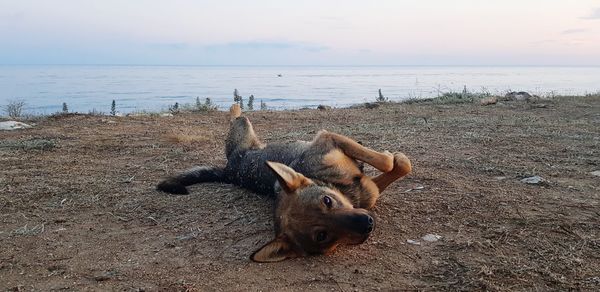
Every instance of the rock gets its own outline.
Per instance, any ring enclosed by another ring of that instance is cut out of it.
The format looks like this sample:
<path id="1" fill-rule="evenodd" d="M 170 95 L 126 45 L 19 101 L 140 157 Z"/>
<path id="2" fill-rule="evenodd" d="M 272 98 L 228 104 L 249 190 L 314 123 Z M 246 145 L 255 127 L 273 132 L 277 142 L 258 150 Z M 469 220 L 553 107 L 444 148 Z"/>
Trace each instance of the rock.
<path id="1" fill-rule="evenodd" d="M 533 96 L 527 92 L 526 92 L 520 91 L 522 92 L 510 92 L 505 95 L 505 99 L 507 100 L 526 101 L 532 98 Z"/>
<path id="2" fill-rule="evenodd" d="M 442 236 L 434 234 L 427 234 L 421 238 L 423 240 L 429 242 L 435 242 L 441 239 L 442 237 Z"/>
<path id="3" fill-rule="evenodd" d="M 596 170 L 598 171 L 594 171 L 590 173 L 591 175 L 596 176 L 600 176 L 600 170 Z"/>
<path id="4" fill-rule="evenodd" d="M 32 126 L 21 122 L 13 121 L 6 121 L 4 122 L 0 122 L 0 130 L 14 130 L 21 129 L 32 128 Z"/>
<path id="5" fill-rule="evenodd" d="M 410 239 L 407 239 L 406 242 L 410 244 L 416 245 L 420 245 L 422 244 L 418 241 Z"/>
<path id="6" fill-rule="evenodd" d="M 531 176 L 533 177 L 529 177 L 522 179 L 521 180 L 522 183 L 531 184 L 540 184 L 546 182 L 542 177 L 538 176 Z"/>
<path id="7" fill-rule="evenodd" d="M 379 107 L 381 105 L 378 103 L 366 103 L 364 104 L 367 109 L 374 109 Z"/>
<path id="8" fill-rule="evenodd" d="M 331 110 L 332 108 L 331 106 L 323 105 L 319 105 L 317 108 L 317 109 L 326 111 L 327 110 Z"/>
<path id="9" fill-rule="evenodd" d="M 493 96 L 491 97 L 484 98 L 480 100 L 480 104 L 483 106 L 492 105 L 497 103 L 498 101 L 497 97 Z"/>
<path id="10" fill-rule="evenodd" d="M 161 113 L 160 116 L 163 117 L 171 117 L 174 115 L 171 113 Z"/>

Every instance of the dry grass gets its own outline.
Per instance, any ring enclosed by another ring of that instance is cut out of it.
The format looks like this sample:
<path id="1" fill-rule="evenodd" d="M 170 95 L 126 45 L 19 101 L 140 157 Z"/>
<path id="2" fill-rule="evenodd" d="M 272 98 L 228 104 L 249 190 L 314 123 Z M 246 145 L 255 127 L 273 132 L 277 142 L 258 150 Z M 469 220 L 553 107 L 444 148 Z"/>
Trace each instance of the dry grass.
<path id="1" fill-rule="evenodd" d="M 186 129 L 184 130 L 177 130 L 172 132 L 165 135 L 165 140 L 171 143 L 176 144 L 183 144 L 187 145 L 205 142 L 213 138 L 210 132 L 196 130 Z"/>

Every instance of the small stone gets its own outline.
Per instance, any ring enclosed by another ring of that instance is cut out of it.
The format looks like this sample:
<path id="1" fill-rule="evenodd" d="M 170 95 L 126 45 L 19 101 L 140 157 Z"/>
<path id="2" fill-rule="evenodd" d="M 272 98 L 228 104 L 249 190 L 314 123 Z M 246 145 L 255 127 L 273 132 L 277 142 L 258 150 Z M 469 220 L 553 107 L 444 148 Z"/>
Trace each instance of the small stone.
<path id="1" fill-rule="evenodd" d="M 174 115 L 170 113 L 163 113 L 159 115 L 162 117 L 171 117 Z"/>
<path id="2" fill-rule="evenodd" d="M 594 171 L 590 173 L 591 175 L 596 176 L 600 176 L 600 170 L 596 170 L 598 171 Z"/>
<path id="3" fill-rule="evenodd" d="M 480 100 L 480 104 L 483 106 L 492 105 L 497 103 L 498 101 L 497 97 L 493 96 L 491 97 L 484 98 Z"/>
<path id="4" fill-rule="evenodd" d="M 541 177 L 539 176 L 531 176 L 533 177 L 528 177 L 521 180 L 522 183 L 531 184 L 540 184 L 546 181 Z"/>
<path id="5" fill-rule="evenodd" d="M 418 241 L 410 239 L 407 239 L 406 242 L 410 244 L 416 245 L 420 245 L 422 244 Z"/>
<path id="6" fill-rule="evenodd" d="M 505 95 L 505 99 L 507 100 L 526 101 L 532 98 L 532 95 L 527 92 L 526 92 L 520 91 L 522 92 L 510 92 Z"/>
<path id="7" fill-rule="evenodd" d="M 434 234 L 426 234 L 426 235 L 422 237 L 422 240 L 429 242 L 435 242 L 441 239 L 442 237 L 442 236 Z"/>

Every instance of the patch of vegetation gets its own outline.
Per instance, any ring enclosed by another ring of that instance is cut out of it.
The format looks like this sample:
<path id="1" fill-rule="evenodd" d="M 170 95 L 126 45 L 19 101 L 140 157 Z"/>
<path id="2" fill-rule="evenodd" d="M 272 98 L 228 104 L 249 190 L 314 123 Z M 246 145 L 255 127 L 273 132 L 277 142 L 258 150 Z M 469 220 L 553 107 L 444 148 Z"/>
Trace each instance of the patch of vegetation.
<path id="1" fill-rule="evenodd" d="M 241 109 L 243 110 L 244 108 L 243 98 L 239 93 L 237 89 L 234 89 L 233 95 L 234 97 L 234 102 L 239 104 Z"/>
<path id="2" fill-rule="evenodd" d="M 492 96 L 492 94 L 484 89 L 483 91 L 479 92 L 470 92 L 465 85 L 463 92 L 448 92 L 442 93 L 442 95 L 432 99 L 432 101 L 436 103 L 447 104 L 470 103 L 472 103 L 488 97 Z"/>
<path id="3" fill-rule="evenodd" d="M 388 98 L 384 97 L 382 93 L 381 89 L 378 89 L 378 97 L 376 98 L 376 102 L 384 102 L 388 101 Z"/>
<path id="4" fill-rule="evenodd" d="M 112 100 L 111 107 L 110 115 L 113 116 L 117 115 L 116 114 L 116 101 L 114 100 Z"/>
<path id="5" fill-rule="evenodd" d="M 56 143 L 54 140 L 44 139 L 32 139 L 28 140 L 6 140 L 0 141 L 0 149 L 17 150 L 50 150 L 56 147 Z"/>
<path id="6" fill-rule="evenodd" d="M 452 104 L 471 103 L 479 101 L 484 98 L 487 98 L 493 96 L 491 93 L 484 88 L 479 92 L 474 92 L 467 90 L 466 85 L 461 92 L 452 91 L 444 92 L 439 92 L 439 96 L 432 98 L 419 98 L 411 97 L 400 102 L 406 104 L 426 103 L 447 104 Z"/>
<path id="7" fill-rule="evenodd" d="M 260 110 L 263 111 L 267 110 L 267 104 L 261 100 L 260 103 Z"/>
<path id="8" fill-rule="evenodd" d="M 88 115 L 95 116 L 104 116 L 105 114 L 105 113 L 94 108 L 92 110 L 88 111 Z"/>
<path id="9" fill-rule="evenodd" d="M 199 97 L 197 97 L 195 106 L 194 111 L 202 112 L 206 112 L 215 111 L 218 109 L 217 105 L 213 103 L 211 99 L 207 97 L 203 103 L 201 102 Z"/>
<path id="10" fill-rule="evenodd" d="M 23 109 L 25 105 L 25 101 L 16 100 L 14 101 L 9 101 L 8 105 L 3 106 L 3 110 L 4 110 L 7 116 L 14 119 L 19 118 L 22 116 Z"/>
<path id="11" fill-rule="evenodd" d="M 254 108 L 254 99 L 255 99 L 253 95 L 250 95 L 249 97 L 247 107 L 248 105 L 248 110 L 252 111 Z"/>
<path id="12" fill-rule="evenodd" d="M 171 106 L 169 106 L 169 112 L 174 115 L 179 113 L 180 111 L 180 107 L 178 102 L 175 102 L 175 104 Z"/>

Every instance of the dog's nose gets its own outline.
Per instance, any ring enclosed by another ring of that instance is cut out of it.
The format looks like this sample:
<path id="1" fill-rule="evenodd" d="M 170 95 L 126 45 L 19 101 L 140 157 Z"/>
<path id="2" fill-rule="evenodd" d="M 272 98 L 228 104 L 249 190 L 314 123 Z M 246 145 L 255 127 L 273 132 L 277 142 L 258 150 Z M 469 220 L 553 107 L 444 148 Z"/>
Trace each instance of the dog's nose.
<path id="1" fill-rule="evenodd" d="M 368 215 L 366 215 L 367 217 L 367 233 L 369 233 L 373 231 L 374 227 L 374 221 L 373 217 L 372 217 Z"/>

